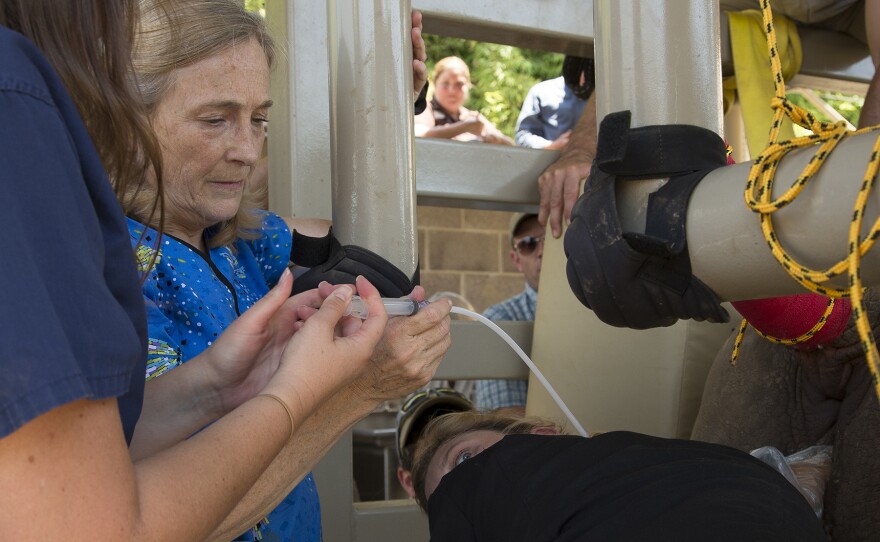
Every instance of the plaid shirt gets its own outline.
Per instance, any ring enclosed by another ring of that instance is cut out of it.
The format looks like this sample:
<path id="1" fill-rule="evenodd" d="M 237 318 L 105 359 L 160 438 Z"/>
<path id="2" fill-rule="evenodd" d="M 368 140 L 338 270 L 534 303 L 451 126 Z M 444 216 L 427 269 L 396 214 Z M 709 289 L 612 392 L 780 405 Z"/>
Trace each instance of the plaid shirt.
<path id="1" fill-rule="evenodd" d="M 528 380 L 478 380 L 476 384 L 476 407 L 481 410 L 489 410 L 509 407 L 524 406 L 526 402 Z M 535 318 L 537 299 L 537 291 L 526 283 L 524 291 L 513 297 L 490 307 L 484 311 L 483 316 L 494 321 L 500 320 L 531 321 Z"/>

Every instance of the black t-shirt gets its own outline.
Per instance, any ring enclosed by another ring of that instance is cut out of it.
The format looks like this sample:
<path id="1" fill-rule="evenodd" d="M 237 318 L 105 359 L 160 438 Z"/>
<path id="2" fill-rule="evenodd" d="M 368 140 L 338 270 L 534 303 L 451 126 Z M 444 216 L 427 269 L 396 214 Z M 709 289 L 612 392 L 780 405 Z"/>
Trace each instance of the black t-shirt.
<path id="1" fill-rule="evenodd" d="M 512 435 L 454 469 L 444 477 L 429 501 L 429 517 L 432 542 L 649 541 L 827 541 L 818 519 L 796 488 L 769 466 L 737 449 L 695 441 L 664 439 L 627 432 L 611 432 L 589 439 L 571 436 Z"/>

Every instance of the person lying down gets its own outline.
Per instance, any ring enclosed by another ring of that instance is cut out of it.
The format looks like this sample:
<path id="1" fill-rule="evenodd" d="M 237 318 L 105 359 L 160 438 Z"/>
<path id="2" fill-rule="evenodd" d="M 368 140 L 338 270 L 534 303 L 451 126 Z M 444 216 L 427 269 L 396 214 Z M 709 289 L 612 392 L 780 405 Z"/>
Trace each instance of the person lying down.
<path id="1" fill-rule="evenodd" d="M 431 542 L 646 541 L 828 541 L 814 512 L 800 492 L 772 467 L 740 450 L 705 442 L 659 438 L 625 431 L 610 432 L 587 438 L 562 434 L 559 427 L 545 420 L 504 416 L 496 413 L 460 412 L 436 417 L 425 429 L 414 451 L 413 480 L 417 503 L 428 512 Z"/>

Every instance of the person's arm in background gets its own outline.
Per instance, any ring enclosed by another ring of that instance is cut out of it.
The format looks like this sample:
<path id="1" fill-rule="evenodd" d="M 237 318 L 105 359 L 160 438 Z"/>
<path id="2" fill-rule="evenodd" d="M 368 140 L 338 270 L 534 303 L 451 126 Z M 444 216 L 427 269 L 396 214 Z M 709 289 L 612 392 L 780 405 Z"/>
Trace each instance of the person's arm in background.
<path id="1" fill-rule="evenodd" d="M 490 121 L 482 115 L 478 114 L 477 118 L 482 124 L 482 131 L 480 135 L 483 141 L 487 143 L 514 146 L 515 144 L 513 140 L 502 132 Z"/>
<path id="2" fill-rule="evenodd" d="M 872 61 L 875 67 L 875 72 L 865 97 L 859 120 L 859 128 L 880 124 L 880 65 L 880 18 L 880 0 L 865 0 L 865 18 L 867 39 Z"/>
<path id="3" fill-rule="evenodd" d="M 519 117 L 516 121 L 516 132 L 513 139 L 515 143 L 521 147 L 527 147 L 531 149 L 544 149 L 555 150 L 565 147 L 571 134 L 570 129 L 553 141 L 544 137 L 544 123 L 541 119 L 541 100 L 535 92 L 535 87 L 531 87 L 519 113 Z"/>
<path id="4" fill-rule="evenodd" d="M 516 145 L 529 148 L 542 149 L 553 143 L 544 137 L 544 124 L 540 119 L 541 107 L 540 100 L 535 93 L 534 85 L 529 91 L 523 103 L 516 125 L 514 138 Z"/>
<path id="5" fill-rule="evenodd" d="M 439 126 L 435 123 L 432 106 L 428 103 L 426 109 L 415 117 L 415 124 L 414 128 L 416 137 L 452 139 L 459 135 L 466 133 L 471 133 L 479 137 L 483 132 L 484 128 L 478 112 L 471 112 L 473 114 L 456 122 Z"/>
<path id="6" fill-rule="evenodd" d="M 569 141 L 557 160 L 542 173 L 538 180 L 540 196 L 539 222 L 545 226 L 549 225 L 553 236 L 557 238 L 561 235 L 563 218 L 569 222 L 572 208 L 580 193 L 581 181 L 587 177 L 595 154 L 597 141 L 597 125 L 595 95 L 595 91 L 588 100 L 581 117 L 571 133 Z"/>
<path id="7" fill-rule="evenodd" d="M 544 138 L 544 123 L 539 119 L 540 109 L 539 104 L 534 103 L 529 106 L 527 111 L 528 97 L 518 120 L 514 141 L 519 146 L 537 149 L 556 150 L 563 149 L 569 141 L 572 131 L 568 130 L 552 141 Z"/>

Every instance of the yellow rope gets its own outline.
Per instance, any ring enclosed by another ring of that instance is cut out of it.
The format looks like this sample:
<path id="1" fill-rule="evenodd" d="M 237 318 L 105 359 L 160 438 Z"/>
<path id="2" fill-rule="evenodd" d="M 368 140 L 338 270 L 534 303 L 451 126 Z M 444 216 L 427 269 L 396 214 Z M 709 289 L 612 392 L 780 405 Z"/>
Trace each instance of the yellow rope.
<path id="1" fill-rule="evenodd" d="M 871 249 L 880 235 L 880 218 L 876 221 L 863 241 L 860 236 L 865 210 L 880 164 L 880 138 L 875 142 L 855 205 L 849 231 L 847 257 L 823 271 L 811 270 L 793 259 L 782 247 L 773 229 L 771 214 L 793 201 L 843 138 L 876 130 L 878 126 L 849 132 L 844 121 L 832 123 L 818 121 L 813 115 L 787 100 L 776 44 L 776 37 L 769 0 L 761 0 L 761 6 L 775 88 L 775 96 L 771 103 L 774 115 L 766 149 L 753 161 L 744 193 L 746 205 L 760 216 L 762 232 L 775 258 L 792 277 L 810 291 L 830 298 L 851 297 L 853 312 L 876 392 L 880 398 L 880 360 L 863 301 L 863 288 L 859 269 L 861 257 Z M 785 154 L 794 149 L 814 145 L 820 146 L 798 178 L 786 192 L 775 200 L 771 199 L 774 177 L 779 164 Z M 812 130 L 814 134 L 778 142 L 778 134 L 783 115 L 787 115 L 800 126 Z M 840 289 L 824 285 L 828 280 L 848 272 L 849 284 L 847 289 Z M 738 354 L 745 328 L 745 321 L 735 342 L 733 361 Z M 830 302 L 820 322 L 824 323 L 833 306 Z"/>

